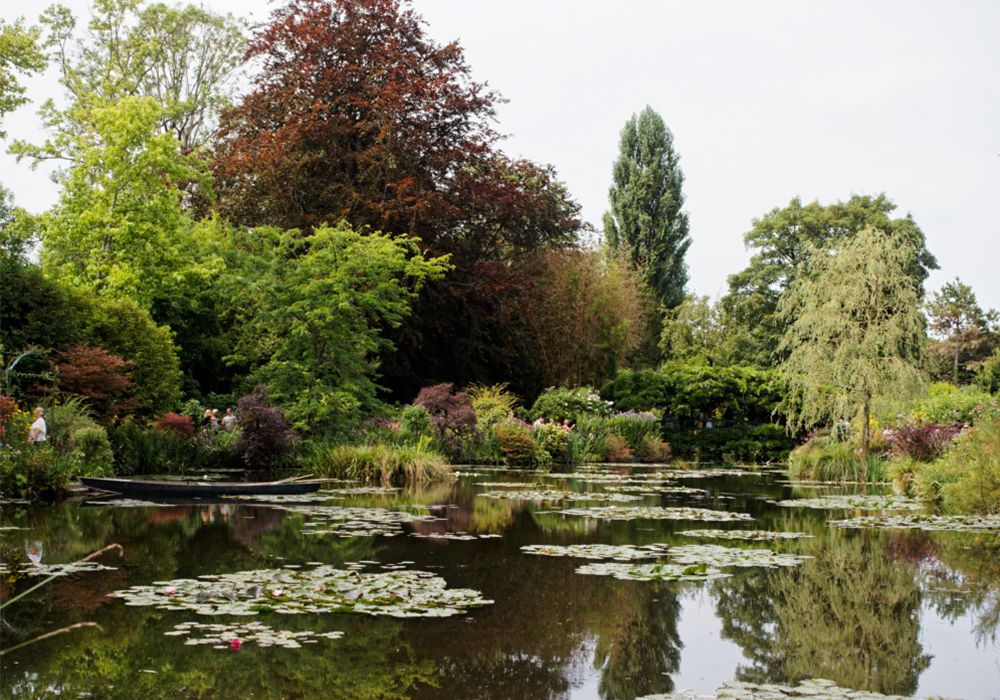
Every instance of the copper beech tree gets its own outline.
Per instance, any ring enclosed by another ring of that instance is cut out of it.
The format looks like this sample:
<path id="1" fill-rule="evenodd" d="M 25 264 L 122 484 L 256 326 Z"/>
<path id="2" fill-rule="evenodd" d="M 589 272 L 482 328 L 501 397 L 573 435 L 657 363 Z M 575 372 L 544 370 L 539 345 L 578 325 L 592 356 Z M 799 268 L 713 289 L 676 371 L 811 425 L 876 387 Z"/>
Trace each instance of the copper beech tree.
<path id="1" fill-rule="evenodd" d="M 426 36 L 423 21 L 405 0 L 291 0 L 258 29 L 245 56 L 261 65 L 248 96 L 222 116 L 213 162 L 218 211 L 241 227 L 266 225 L 305 232 L 345 220 L 355 229 L 416 236 L 431 254 L 451 253 L 454 269 L 443 279 L 427 285 L 406 325 L 392 335 L 398 350 L 381 365 L 388 384 L 412 393 L 429 379 L 466 382 L 490 380 L 532 349 L 509 344 L 525 335 L 516 327 L 531 310 L 524 277 L 515 264 L 521 256 L 540 248 L 572 244 L 581 229 L 577 207 L 550 168 L 506 157 L 496 147 L 499 137 L 491 126 L 502 97 L 472 79 L 458 43 L 437 44 Z M 434 377 L 437 365 L 448 375 Z"/>

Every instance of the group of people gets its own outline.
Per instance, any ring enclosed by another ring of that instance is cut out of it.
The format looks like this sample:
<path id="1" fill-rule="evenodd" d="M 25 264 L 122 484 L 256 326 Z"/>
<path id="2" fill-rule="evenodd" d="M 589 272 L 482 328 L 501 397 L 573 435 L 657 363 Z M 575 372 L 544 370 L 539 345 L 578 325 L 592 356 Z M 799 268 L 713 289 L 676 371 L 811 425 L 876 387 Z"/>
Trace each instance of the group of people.
<path id="1" fill-rule="evenodd" d="M 562 423 L 554 419 L 548 420 L 540 416 L 533 424 L 534 427 L 539 427 L 545 425 L 552 425 L 560 428 L 566 432 L 570 432 L 574 426 L 570 423 L 568 419 L 562 421 Z"/>
<path id="2" fill-rule="evenodd" d="M 226 432 L 232 432 L 236 427 L 238 423 L 237 418 L 233 412 L 232 408 L 227 408 L 224 416 L 220 419 L 218 409 L 206 409 L 203 415 L 202 426 L 203 432 L 218 432 L 220 428 Z"/>

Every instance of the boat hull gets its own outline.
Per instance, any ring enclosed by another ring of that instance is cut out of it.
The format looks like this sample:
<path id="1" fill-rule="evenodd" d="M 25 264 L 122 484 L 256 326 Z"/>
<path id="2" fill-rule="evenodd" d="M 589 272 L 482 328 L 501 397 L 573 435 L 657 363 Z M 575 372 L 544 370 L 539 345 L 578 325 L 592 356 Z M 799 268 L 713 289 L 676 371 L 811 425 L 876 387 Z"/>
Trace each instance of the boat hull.
<path id="1" fill-rule="evenodd" d="M 131 495 L 188 497 L 193 496 L 274 495 L 294 495 L 310 493 L 318 490 L 321 482 L 258 482 L 254 483 L 240 482 L 212 482 L 139 480 L 87 477 L 81 477 L 80 482 L 90 488 L 113 493 Z"/>

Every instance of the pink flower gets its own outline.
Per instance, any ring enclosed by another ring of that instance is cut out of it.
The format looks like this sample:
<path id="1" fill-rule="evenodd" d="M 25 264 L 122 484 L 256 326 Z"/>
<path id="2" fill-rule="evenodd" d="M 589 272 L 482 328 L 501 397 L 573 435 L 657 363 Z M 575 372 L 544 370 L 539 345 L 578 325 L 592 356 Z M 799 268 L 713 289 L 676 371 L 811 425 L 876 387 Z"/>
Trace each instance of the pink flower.
<path id="1" fill-rule="evenodd" d="M 238 650 L 242 647 L 242 642 L 238 639 L 233 639 L 230 643 L 230 648 L 233 650 Z"/>
<path id="2" fill-rule="evenodd" d="M 177 590 L 176 587 L 167 587 L 164 592 L 168 595 L 172 595 L 176 594 Z"/>

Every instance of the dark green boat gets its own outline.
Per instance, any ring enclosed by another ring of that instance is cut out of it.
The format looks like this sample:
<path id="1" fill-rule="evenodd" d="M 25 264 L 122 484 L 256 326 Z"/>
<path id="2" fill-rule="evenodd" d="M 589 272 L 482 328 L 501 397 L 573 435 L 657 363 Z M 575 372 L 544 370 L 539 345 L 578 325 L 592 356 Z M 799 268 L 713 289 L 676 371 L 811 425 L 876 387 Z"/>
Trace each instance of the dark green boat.
<path id="1" fill-rule="evenodd" d="M 171 497 L 239 495 L 296 495 L 316 492 L 321 485 L 319 481 L 240 482 L 219 482 L 140 480 L 87 477 L 80 477 L 81 483 L 90 488 L 115 494 Z"/>

